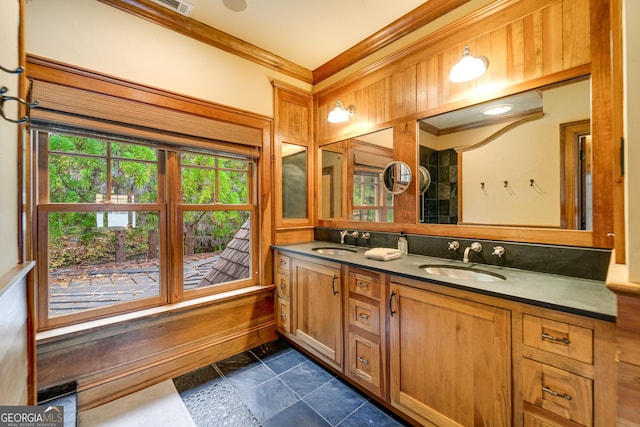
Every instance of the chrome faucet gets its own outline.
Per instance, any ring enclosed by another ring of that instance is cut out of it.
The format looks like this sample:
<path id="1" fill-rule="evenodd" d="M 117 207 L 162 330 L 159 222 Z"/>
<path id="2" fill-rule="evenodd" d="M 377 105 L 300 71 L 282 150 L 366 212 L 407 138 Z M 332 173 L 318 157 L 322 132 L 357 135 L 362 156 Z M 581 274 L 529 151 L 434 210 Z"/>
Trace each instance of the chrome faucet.
<path id="1" fill-rule="evenodd" d="M 340 243 L 343 244 L 344 244 L 344 240 L 345 236 L 348 236 L 354 238 L 358 238 L 360 234 L 359 233 L 358 231 L 354 231 L 350 233 L 346 230 L 341 230 L 340 233 L 340 239 L 341 237 Z"/>
<path id="2" fill-rule="evenodd" d="M 464 252 L 463 260 L 464 264 L 469 262 L 469 251 L 471 250 L 477 253 L 481 252 L 482 248 L 482 245 L 478 242 L 473 242 L 470 246 L 466 248 Z"/>

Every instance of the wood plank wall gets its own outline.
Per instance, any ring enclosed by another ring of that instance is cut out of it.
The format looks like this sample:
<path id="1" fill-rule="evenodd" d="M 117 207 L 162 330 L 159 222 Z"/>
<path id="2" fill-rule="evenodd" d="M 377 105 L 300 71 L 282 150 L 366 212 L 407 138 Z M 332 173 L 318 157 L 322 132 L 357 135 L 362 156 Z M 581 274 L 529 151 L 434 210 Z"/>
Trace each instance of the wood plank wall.
<path id="1" fill-rule="evenodd" d="M 38 345 L 38 385 L 41 390 L 73 381 L 77 382 L 79 410 L 88 409 L 170 378 L 174 378 L 180 375 L 239 353 L 275 339 L 274 306 L 274 286 L 256 288 L 249 292 L 238 292 L 216 301 L 210 301 L 197 306 L 187 305 L 169 312 L 160 309 L 155 315 L 147 313 L 144 317 L 134 318 L 135 314 L 121 316 L 118 323 L 102 323 L 96 320 L 94 328 L 84 327 L 75 331 L 72 326 L 66 329 L 66 339 L 41 333 Z"/>
<path id="2" fill-rule="evenodd" d="M 536 87 L 546 80 L 550 82 L 588 73 L 590 60 L 590 0 L 541 0 L 534 2 L 497 1 L 492 7 L 471 15 L 416 43 L 386 60 L 389 64 L 378 64 L 353 75 L 316 94 L 316 138 L 319 145 L 385 127 L 397 121 L 422 118 L 448 110 L 494 98 L 504 94 Z M 465 83 L 453 83 L 448 80 L 449 69 L 461 58 L 465 44 L 469 46 L 474 56 L 486 56 L 489 61 L 488 71 L 480 79 Z M 355 105 L 357 109 L 355 117 L 345 124 L 331 124 L 324 120 L 338 99 L 345 105 Z"/>

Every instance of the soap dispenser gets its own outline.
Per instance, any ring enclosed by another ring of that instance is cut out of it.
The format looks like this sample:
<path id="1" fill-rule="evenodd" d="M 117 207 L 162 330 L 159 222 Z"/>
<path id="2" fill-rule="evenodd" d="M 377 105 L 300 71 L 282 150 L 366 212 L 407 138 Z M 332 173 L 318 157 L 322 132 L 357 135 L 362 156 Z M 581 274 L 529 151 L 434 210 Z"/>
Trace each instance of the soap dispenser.
<path id="1" fill-rule="evenodd" d="M 406 238 L 403 231 L 402 233 L 401 231 L 398 241 L 398 249 L 402 255 L 404 255 L 408 254 L 408 243 Z"/>

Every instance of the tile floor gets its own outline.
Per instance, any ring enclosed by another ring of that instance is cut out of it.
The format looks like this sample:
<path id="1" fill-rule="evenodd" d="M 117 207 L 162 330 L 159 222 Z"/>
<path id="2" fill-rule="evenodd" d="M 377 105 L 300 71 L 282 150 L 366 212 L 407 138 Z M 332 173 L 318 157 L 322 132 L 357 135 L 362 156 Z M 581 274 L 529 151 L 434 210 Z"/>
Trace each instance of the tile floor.
<path id="1" fill-rule="evenodd" d="M 273 427 L 309 427 L 322 426 L 359 427 L 364 426 L 387 427 L 408 425 L 380 407 L 366 396 L 348 385 L 301 353 L 282 341 L 275 341 L 173 379 L 175 385 L 197 427 L 247 427 L 254 426 Z M 76 409 L 76 399 L 74 394 L 46 403 L 65 406 L 65 427 L 75 427 Z"/>
<path id="2" fill-rule="evenodd" d="M 381 427 L 406 425 L 374 404 L 369 398 L 349 386 L 298 351 L 281 341 L 275 341 L 174 379 L 176 387 L 198 427 L 225 426 L 306 427 L 321 426 L 372 426 Z"/>

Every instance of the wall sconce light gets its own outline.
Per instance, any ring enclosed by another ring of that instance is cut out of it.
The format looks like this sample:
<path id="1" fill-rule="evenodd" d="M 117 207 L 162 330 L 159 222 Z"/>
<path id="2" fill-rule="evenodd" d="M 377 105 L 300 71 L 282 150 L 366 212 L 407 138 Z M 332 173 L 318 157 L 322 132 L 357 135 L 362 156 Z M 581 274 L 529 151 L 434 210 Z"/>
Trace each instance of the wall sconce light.
<path id="1" fill-rule="evenodd" d="M 345 109 L 342 103 L 338 100 L 335 105 L 335 108 L 329 112 L 328 117 L 328 121 L 331 123 L 342 123 L 347 121 L 355 115 L 356 109 L 354 105 L 350 105 Z"/>
<path id="2" fill-rule="evenodd" d="M 451 68 L 449 79 L 452 82 L 464 82 L 476 79 L 486 72 L 488 65 L 488 59 L 485 57 L 473 57 L 468 46 L 465 45 L 462 59 Z"/>

